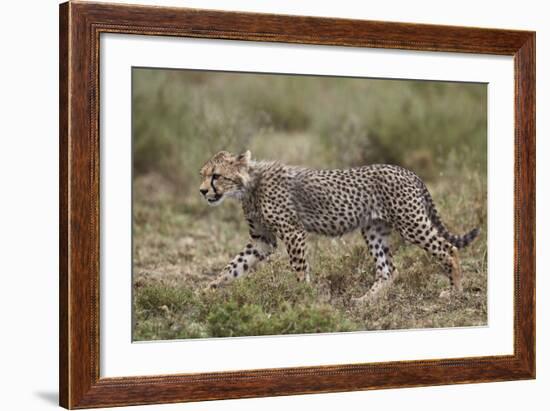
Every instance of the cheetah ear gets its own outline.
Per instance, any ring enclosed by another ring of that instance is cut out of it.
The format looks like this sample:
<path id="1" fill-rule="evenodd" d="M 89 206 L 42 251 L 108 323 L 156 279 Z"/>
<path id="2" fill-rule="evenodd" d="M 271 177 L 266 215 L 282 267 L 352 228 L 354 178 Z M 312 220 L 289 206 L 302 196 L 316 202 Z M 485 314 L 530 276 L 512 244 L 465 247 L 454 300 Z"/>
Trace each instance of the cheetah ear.
<path id="1" fill-rule="evenodd" d="M 248 150 L 243 153 L 237 156 L 237 162 L 243 165 L 244 166 L 248 166 L 250 162 L 251 158 L 251 154 L 250 150 Z"/>

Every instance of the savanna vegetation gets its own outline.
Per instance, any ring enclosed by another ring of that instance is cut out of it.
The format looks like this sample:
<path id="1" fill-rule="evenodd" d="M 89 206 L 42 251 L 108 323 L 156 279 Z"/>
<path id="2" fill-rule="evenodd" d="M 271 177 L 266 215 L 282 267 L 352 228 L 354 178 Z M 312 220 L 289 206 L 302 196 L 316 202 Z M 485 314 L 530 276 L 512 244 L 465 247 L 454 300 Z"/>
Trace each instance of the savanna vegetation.
<path id="1" fill-rule="evenodd" d="M 134 340 L 144 340 L 326 332 L 485 325 L 487 320 L 486 195 L 487 181 L 486 86 L 480 84 L 225 73 L 176 70 L 133 69 L 133 280 Z M 290 164 L 322 168 L 339 168 L 376 163 L 393 163 L 412 169 L 424 179 L 447 226 L 457 234 L 479 225 L 482 229 L 479 239 L 460 252 L 464 276 L 464 294 L 441 299 L 439 295 L 449 284 L 439 265 L 420 248 L 405 243 L 398 235 L 393 236 L 394 261 L 401 274 L 388 292 L 371 304 L 353 305 L 350 298 L 364 295 L 374 280 L 374 266 L 358 232 L 338 238 L 310 237 L 308 250 L 312 283 L 298 283 L 290 269 L 283 247 L 249 276 L 215 292 L 205 293 L 200 291 L 247 242 L 247 226 L 237 202 L 227 201 L 218 208 L 208 207 L 198 192 L 200 166 L 220 149 L 239 153 L 250 148 L 254 159 L 275 159 Z"/>

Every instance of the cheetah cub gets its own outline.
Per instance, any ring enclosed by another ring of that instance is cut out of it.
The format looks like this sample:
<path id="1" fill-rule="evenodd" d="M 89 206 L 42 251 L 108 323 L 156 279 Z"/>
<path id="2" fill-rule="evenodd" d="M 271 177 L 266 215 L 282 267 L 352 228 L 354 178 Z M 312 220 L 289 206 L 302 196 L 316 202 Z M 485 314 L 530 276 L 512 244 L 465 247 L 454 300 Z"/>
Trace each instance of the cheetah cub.
<path id="1" fill-rule="evenodd" d="M 427 188 L 417 175 L 410 171 L 397 166 L 380 164 L 339 170 L 321 170 L 285 165 L 275 161 L 252 161 L 250 151 L 237 155 L 222 151 L 212 157 L 200 170 L 201 179 L 200 192 L 209 205 L 217 206 L 230 197 L 240 201 L 249 227 L 250 240 L 238 255 L 223 269 L 218 278 L 209 284 L 209 288 L 215 288 L 249 273 L 255 265 L 273 253 L 279 239 L 283 242 L 289 255 L 291 267 L 297 274 L 299 281 L 309 281 L 309 268 L 306 259 L 306 240 L 308 233 L 337 236 L 359 229 L 376 264 L 376 281 L 365 295 L 354 300 L 358 302 L 366 301 L 374 297 L 397 277 L 397 271 L 394 267 L 388 241 L 391 230 L 396 230 L 406 240 L 421 247 L 441 262 L 453 290 L 460 292 L 462 275 L 457 250 L 466 246 L 475 239 L 479 232 L 478 227 L 462 236 L 452 235 L 442 223 Z"/>

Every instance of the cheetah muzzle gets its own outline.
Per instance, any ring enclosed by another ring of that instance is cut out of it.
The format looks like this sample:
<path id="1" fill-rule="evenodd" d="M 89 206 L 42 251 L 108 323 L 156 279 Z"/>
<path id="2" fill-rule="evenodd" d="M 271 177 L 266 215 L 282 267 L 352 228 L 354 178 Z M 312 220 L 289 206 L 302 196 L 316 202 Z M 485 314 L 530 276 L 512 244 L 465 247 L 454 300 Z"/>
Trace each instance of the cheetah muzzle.
<path id="1" fill-rule="evenodd" d="M 209 205 L 219 205 L 227 196 L 240 201 L 249 227 L 249 242 L 224 268 L 217 278 L 209 284 L 209 288 L 217 288 L 249 273 L 260 262 L 264 260 L 276 250 L 278 240 L 283 242 L 298 280 L 309 281 L 309 268 L 306 258 L 306 237 L 310 233 L 334 237 L 359 229 L 376 264 L 375 282 L 367 293 L 353 302 L 364 302 L 380 295 L 398 276 L 392 261 L 389 239 L 392 230 L 396 230 L 405 240 L 424 249 L 441 263 L 454 291 L 461 292 L 462 273 L 458 257 L 458 249 L 465 247 L 477 237 L 480 229 L 476 228 L 461 236 L 451 234 L 441 221 L 430 194 L 421 179 L 413 172 L 395 165 L 379 164 L 345 169 L 321 170 L 285 165 L 275 161 L 253 161 L 249 150 L 239 156 L 222 150 L 207 161 L 200 171 L 202 181 L 199 190 Z"/>

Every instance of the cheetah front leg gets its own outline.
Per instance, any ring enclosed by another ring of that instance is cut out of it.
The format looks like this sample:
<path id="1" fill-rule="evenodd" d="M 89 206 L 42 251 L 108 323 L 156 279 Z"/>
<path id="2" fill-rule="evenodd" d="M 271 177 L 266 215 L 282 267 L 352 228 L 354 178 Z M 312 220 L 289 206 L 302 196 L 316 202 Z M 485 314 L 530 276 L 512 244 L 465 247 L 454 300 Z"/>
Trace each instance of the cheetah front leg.
<path id="1" fill-rule="evenodd" d="M 276 245 L 276 241 L 275 236 L 265 233 L 261 235 L 251 232 L 251 238 L 242 251 L 231 260 L 224 268 L 217 278 L 208 284 L 207 289 L 212 289 L 226 284 L 240 277 L 247 275 L 257 263 L 265 259 L 274 252 Z"/>
<path id="2" fill-rule="evenodd" d="M 393 264 L 392 257 L 389 247 L 389 237 L 391 232 L 391 228 L 385 221 L 379 220 L 374 220 L 360 230 L 367 244 L 370 255 L 374 258 L 376 266 L 376 274 L 375 281 L 368 292 L 361 297 L 353 298 L 352 301 L 358 303 L 369 301 L 377 297 L 390 286 L 398 275 L 398 273 Z"/>
<path id="3" fill-rule="evenodd" d="M 304 230 L 294 229 L 283 233 L 282 237 L 286 247 L 292 269 L 297 273 L 297 281 L 301 281 L 310 282 L 309 267 L 306 258 L 306 239 L 307 235 Z"/>

